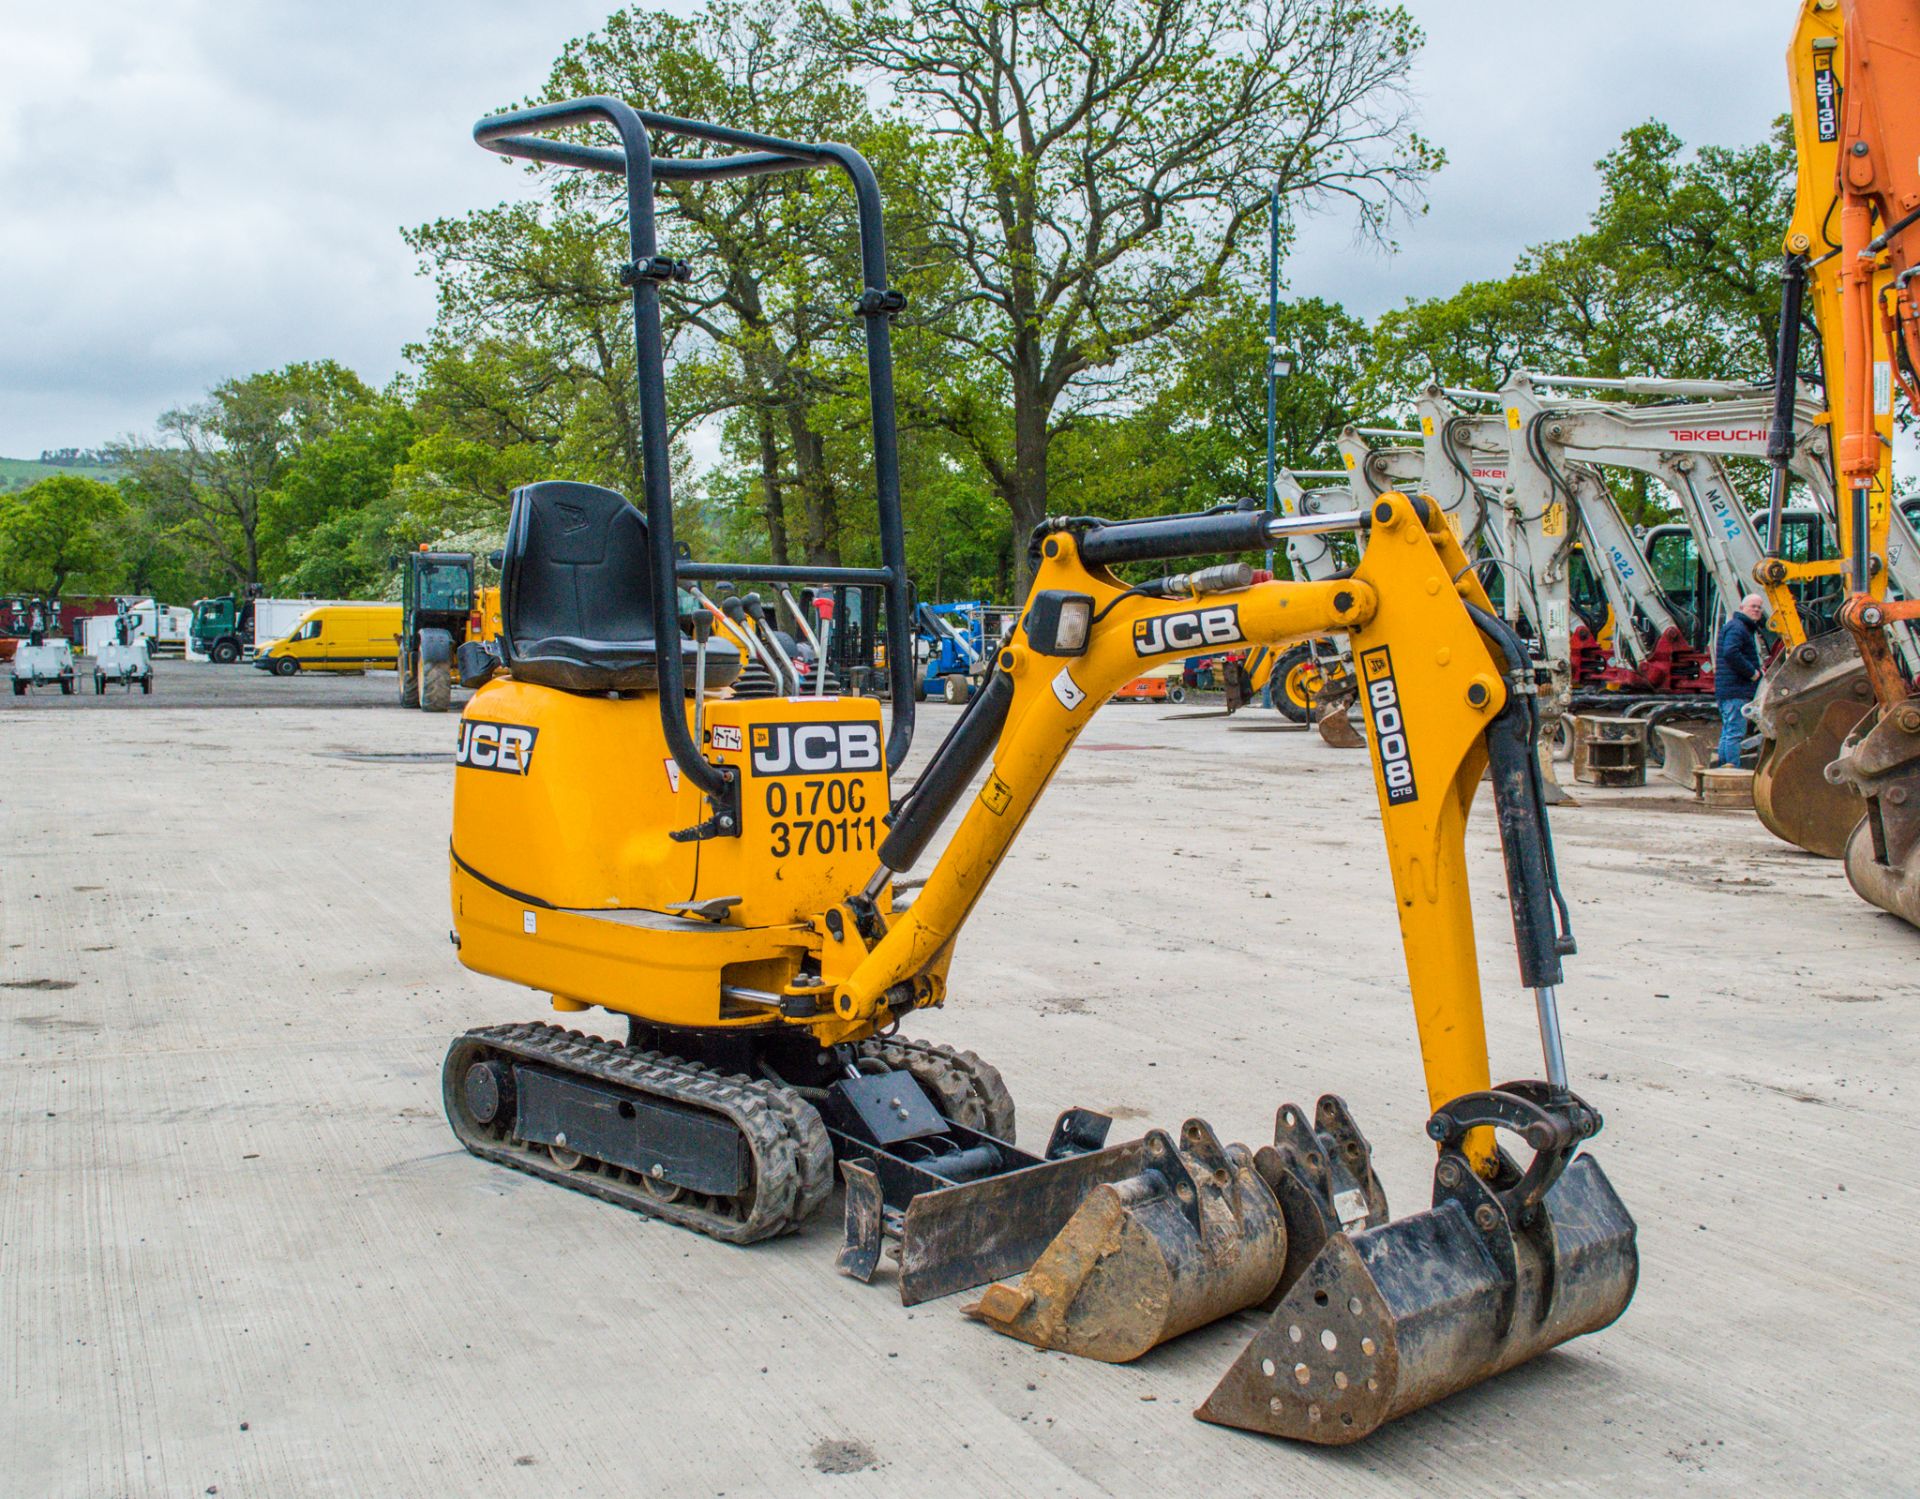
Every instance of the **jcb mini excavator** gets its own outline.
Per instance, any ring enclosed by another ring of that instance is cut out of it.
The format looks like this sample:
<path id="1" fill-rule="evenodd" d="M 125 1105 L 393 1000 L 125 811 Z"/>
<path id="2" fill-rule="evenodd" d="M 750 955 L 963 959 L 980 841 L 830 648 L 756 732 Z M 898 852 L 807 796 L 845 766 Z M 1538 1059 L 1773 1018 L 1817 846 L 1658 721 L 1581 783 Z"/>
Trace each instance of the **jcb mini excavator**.
<path id="1" fill-rule="evenodd" d="M 1033 534 L 1034 585 L 990 677 L 905 795 L 891 788 L 914 727 L 913 659 L 895 447 L 888 318 L 903 302 L 888 284 L 876 177 L 857 152 L 650 114 L 602 96 L 486 118 L 475 138 L 499 154 L 623 176 L 629 216 L 645 508 L 585 483 L 539 482 L 515 493 L 503 565 L 504 629 L 496 650 L 470 642 L 459 664 L 473 691 L 458 736 L 449 881 L 460 962 L 547 993 L 561 1012 L 599 1008 L 628 1020 L 624 1043 L 536 1022 L 485 1026 L 454 1039 L 443 1068 L 444 1105 L 457 1136 L 476 1156 L 721 1239 L 745 1244 L 796 1228 L 846 1179 L 845 1272 L 869 1279 L 891 1247 L 904 1301 L 1032 1273 L 983 1297 L 980 1316 L 1018 1337 L 1111 1358 L 1251 1304 L 1274 1314 L 1199 1413 L 1210 1421 L 1338 1444 L 1617 1318 L 1638 1274 L 1634 1224 L 1585 1144 L 1601 1118 L 1569 1088 L 1555 1004 L 1568 934 L 1534 758 L 1534 680 L 1517 637 L 1494 614 L 1436 506 L 1396 492 L 1357 512 L 1308 518 L 1228 511 L 1120 522 L 1059 516 Z M 1041 1148 L 1015 1145 L 1015 1109 L 998 1071 L 971 1053 L 900 1037 L 902 1020 L 948 1001 L 948 969 L 964 923 L 1077 738 L 1109 695 L 1143 670 L 1208 647 L 1275 645 L 1333 631 L 1347 634 L 1358 666 L 1438 1152 L 1430 1208 L 1392 1220 L 1362 1136 L 1337 1098 L 1279 1110 L 1273 1147 L 1222 1146 L 1202 1122 L 1114 1145 L 1104 1117 L 1069 1109 Z M 701 563 L 678 554 L 669 481 L 660 287 L 690 274 L 656 243 L 654 187 L 826 167 L 851 180 L 858 216 L 881 562 L 871 569 Z M 715 699 L 741 665 L 738 646 L 680 610 L 680 590 L 719 582 L 878 584 L 888 595 L 890 723 L 874 701 L 815 693 Z M 1489 765 L 1523 983 L 1535 991 L 1546 1079 L 1491 1085 L 1463 841 L 1469 806 Z M 1264 549 L 1298 530 L 1355 535 L 1364 549 L 1350 577 L 1322 582 L 1257 581 L 1242 562 L 1125 583 L 1113 568 Z M 915 890 L 906 878 L 954 811 L 959 823 Z M 615 129 L 617 150 L 551 135 L 597 122 Z M 722 149 L 655 159 L 654 133 Z M 1532 1153 L 1524 1168 L 1499 1146 L 1498 1130 Z"/>

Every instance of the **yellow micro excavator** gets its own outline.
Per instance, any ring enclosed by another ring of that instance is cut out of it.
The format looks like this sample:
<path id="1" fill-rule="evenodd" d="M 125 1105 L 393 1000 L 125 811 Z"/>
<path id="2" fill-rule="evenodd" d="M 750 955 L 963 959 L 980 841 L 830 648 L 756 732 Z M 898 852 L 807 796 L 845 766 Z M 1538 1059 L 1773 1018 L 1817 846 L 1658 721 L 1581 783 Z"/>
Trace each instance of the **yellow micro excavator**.
<path id="1" fill-rule="evenodd" d="M 1866 569 L 1864 591 L 1879 599 L 1887 593 L 1889 528 L 1899 522 L 1891 510 L 1892 396 L 1869 406 L 1876 444 L 1876 476 L 1863 518 L 1850 503 L 1836 506 L 1838 555 L 1825 561 L 1795 562 L 1782 555 L 1782 524 L 1794 438 L 1794 397 L 1804 314 L 1817 328 L 1830 438 L 1835 443 L 1849 421 L 1839 233 L 1841 96 L 1847 61 L 1845 26 L 1840 0 L 1803 0 L 1787 58 L 1796 156 L 1796 195 L 1786 238 L 1774 412 L 1768 441 L 1774 474 L 1767 541 L 1768 556 L 1755 575 L 1777 621 L 1794 621 L 1791 584 L 1836 582 L 1858 547 Z M 1874 704 L 1871 685 L 1850 632 L 1840 627 L 1806 639 L 1789 628 L 1782 652 L 1768 667 L 1753 709 L 1762 742 L 1753 785 L 1757 815 L 1781 839 L 1826 857 L 1840 858 L 1865 809 L 1854 787 L 1826 775 L 1845 739 Z M 1886 327 L 1875 319 L 1870 335 L 1875 368 L 1887 367 Z M 1892 274 L 1883 261 L 1875 272 L 1876 295 L 1884 295 Z"/>
<path id="2" fill-rule="evenodd" d="M 1035 530 L 1033 588 L 989 678 L 904 796 L 891 787 L 914 728 L 913 651 L 896 458 L 888 318 L 904 301 L 888 284 L 877 180 L 859 153 L 652 114 L 602 96 L 516 111 L 480 121 L 476 140 L 502 155 L 622 176 L 627 190 L 645 505 L 592 485 L 543 481 L 515 492 L 503 562 L 503 634 L 458 658 L 470 686 L 456 757 L 450 876 L 455 943 L 466 967 L 547 993 L 563 1013 L 599 1008 L 628 1020 L 624 1043 L 538 1022 L 482 1026 L 453 1040 L 442 1076 L 453 1131 L 476 1156 L 730 1242 L 748 1243 L 795 1229 L 845 1180 L 844 1273 L 870 1280 L 891 1249 L 906 1303 L 1055 1266 L 1094 1210 L 1141 1252 L 1089 1267 L 1066 1306 L 1033 1285 L 989 1289 L 980 1315 L 1016 1335 L 1107 1356 L 1257 1303 L 1276 1312 L 1199 1413 L 1211 1421 L 1337 1444 L 1614 1320 L 1631 1300 L 1638 1268 L 1634 1223 L 1585 1144 L 1601 1118 L 1568 1087 L 1555 1001 L 1569 936 L 1535 757 L 1535 684 L 1522 643 L 1495 615 L 1436 505 L 1399 492 L 1337 517 L 1222 511 L 1120 522 L 1061 516 Z M 963 924 L 1077 738 L 1112 692 L 1142 671 L 1204 649 L 1274 646 L 1332 631 L 1348 635 L 1358 667 L 1438 1151 L 1430 1208 L 1392 1221 L 1362 1136 L 1337 1098 L 1279 1110 L 1274 1147 L 1222 1146 L 1203 1123 L 1110 1144 L 1107 1118 L 1070 1108 L 1041 1147 L 1015 1145 L 1015 1110 L 999 1072 L 971 1053 L 901 1037 L 902 1020 L 948 1001 L 948 970 Z M 851 181 L 858 220 L 881 562 L 870 569 L 707 563 L 680 556 L 674 540 L 659 290 L 690 272 L 658 249 L 653 200 L 657 180 L 712 181 L 819 167 Z M 878 585 L 887 597 L 890 720 L 875 701 L 814 692 L 715 698 L 740 667 L 740 637 L 681 614 L 680 590 L 719 582 Z M 1547 1078 L 1491 1086 L 1463 841 L 1470 804 L 1489 765 L 1523 983 L 1535 992 Z M 1297 526 L 1365 538 L 1352 576 L 1323 582 L 1261 581 L 1241 562 L 1126 584 L 1113 568 L 1267 549 Z M 954 811 L 959 823 L 916 891 L 905 879 Z M 619 146 L 582 144 L 579 126 L 611 125 Z M 1106 1341 L 1075 1341 L 1096 1300 Z M 1523 1167 L 1499 1145 L 1500 1130 L 1531 1152 Z M 653 135 L 678 137 L 672 157 L 653 157 Z"/>

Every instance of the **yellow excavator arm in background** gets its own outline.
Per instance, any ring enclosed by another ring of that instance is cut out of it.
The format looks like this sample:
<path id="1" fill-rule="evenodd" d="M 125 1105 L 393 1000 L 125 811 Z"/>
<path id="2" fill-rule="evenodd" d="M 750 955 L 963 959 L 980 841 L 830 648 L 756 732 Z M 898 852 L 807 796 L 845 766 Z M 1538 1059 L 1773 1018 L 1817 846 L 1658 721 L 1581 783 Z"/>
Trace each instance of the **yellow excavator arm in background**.
<path id="1" fill-rule="evenodd" d="M 1801 261 L 1813 321 L 1822 334 L 1820 351 L 1829 433 L 1835 448 L 1847 427 L 1847 385 L 1843 307 L 1839 177 L 1842 82 L 1846 60 L 1841 0 L 1804 0 L 1787 57 L 1796 163 L 1796 197 L 1783 248 L 1790 262 Z M 1890 517 L 1893 411 L 1889 398 L 1871 406 L 1871 425 L 1879 439 L 1879 468 L 1868 513 L 1867 555 L 1885 559 Z M 1843 503 L 1836 517 L 1840 556 L 1821 562 L 1779 562 L 1759 579 L 1778 615 L 1788 583 L 1838 575 L 1853 550 L 1854 512 Z M 1871 319 L 1872 360 L 1876 369 L 1888 367 L 1888 339 L 1883 318 Z M 1882 256 L 1873 273 L 1874 303 L 1882 303 L 1892 283 L 1892 271 Z M 1888 576 L 1884 565 L 1873 567 L 1866 590 L 1876 597 L 1884 596 Z M 1796 371 L 1783 368 L 1781 377 L 1791 382 Z"/>

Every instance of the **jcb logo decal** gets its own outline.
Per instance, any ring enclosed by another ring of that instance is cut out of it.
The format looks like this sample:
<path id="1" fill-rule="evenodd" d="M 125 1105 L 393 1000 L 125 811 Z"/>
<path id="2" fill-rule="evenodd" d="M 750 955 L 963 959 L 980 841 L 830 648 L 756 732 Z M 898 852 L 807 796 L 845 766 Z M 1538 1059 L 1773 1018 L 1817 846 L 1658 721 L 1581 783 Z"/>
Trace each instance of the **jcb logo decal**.
<path id="1" fill-rule="evenodd" d="M 522 775 L 528 774 L 538 732 L 536 727 L 506 724 L 475 720 L 462 720 L 459 729 L 455 760 L 456 766 Z"/>
<path id="2" fill-rule="evenodd" d="M 1821 142 L 1830 143 L 1837 140 L 1839 132 L 1838 110 L 1839 100 L 1838 82 L 1833 71 L 1832 52 L 1824 49 L 1814 54 L 1814 92 L 1818 138 Z"/>
<path id="3" fill-rule="evenodd" d="M 867 772 L 880 769 L 882 761 L 879 725 L 871 723 L 828 722 L 760 725 L 751 728 L 752 768 L 755 775 L 766 776 Z"/>
<path id="4" fill-rule="evenodd" d="M 1363 653 L 1360 663 L 1363 680 L 1366 684 L 1367 708 L 1390 806 L 1418 800 L 1406 729 L 1388 648 L 1380 647 Z"/>
<path id="5" fill-rule="evenodd" d="M 1137 622 L 1133 629 L 1133 642 L 1137 657 L 1147 657 L 1171 651 L 1192 650 L 1241 642 L 1244 638 L 1239 625 L 1237 604 L 1154 617 Z"/>

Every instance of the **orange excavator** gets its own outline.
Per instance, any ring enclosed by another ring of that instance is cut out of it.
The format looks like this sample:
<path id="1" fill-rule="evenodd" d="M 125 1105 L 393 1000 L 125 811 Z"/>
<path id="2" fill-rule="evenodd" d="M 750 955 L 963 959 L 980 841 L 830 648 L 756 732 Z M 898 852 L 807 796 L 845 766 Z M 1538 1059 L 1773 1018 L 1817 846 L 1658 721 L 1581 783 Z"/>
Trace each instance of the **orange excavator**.
<path id="1" fill-rule="evenodd" d="M 1865 813 L 1847 841 L 1845 861 L 1850 883 L 1871 903 L 1920 926 L 1920 700 L 1899 660 L 1891 631 L 1901 623 L 1920 620 L 1920 598 L 1886 598 L 1883 559 L 1876 556 L 1872 538 L 1885 535 L 1890 504 L 1886 444 L 1896 385 L 1920 411 L 1920 299 L 1913 287 L 1920 270 L 1920 0 L 1839 0 L 1842 35 L 1835 109 L 1840 299 L 1838 329 L 1823 330 L 1840 348 L 1838 469 L 1848 548 L 1842 616 L 1866 669 L 1875 702 L 1826 771 L 1828 782 L 1859 794 Z"/>

